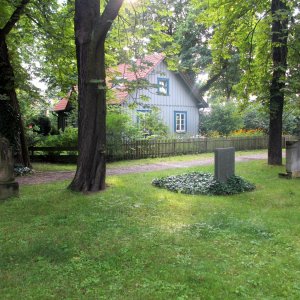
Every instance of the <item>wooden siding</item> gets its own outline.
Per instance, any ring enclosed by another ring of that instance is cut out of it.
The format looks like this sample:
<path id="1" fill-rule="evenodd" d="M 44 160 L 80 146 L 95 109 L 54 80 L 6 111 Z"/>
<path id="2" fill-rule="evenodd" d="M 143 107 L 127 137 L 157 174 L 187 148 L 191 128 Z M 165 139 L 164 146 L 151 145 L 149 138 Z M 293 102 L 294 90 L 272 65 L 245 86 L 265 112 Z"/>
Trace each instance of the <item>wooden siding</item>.
<path id="1" fill-rule="evenodd" d="M 159 110 L 161 118 L 168 127 L 171 134 L 176 134 L 174 130 L 174 112 L 177 111 L 187 112 L 187 130 L 186 134 L 190 136 L 198 134 L 199 122 L 199 110 L 197 106 L 197 101 L 179 75 L 174 72 L 169 71 L 165 63 L 163 62 L 159 63 L 147 78 L 151 84 L 157 84 L 159 78 L 165 78 L 169 79 L 169 94 L 166 96 L 157 94 L 157 88 L 151 88 L 147 91 L 146 89 L 135 92 L 130 95 L 125 105 L 126 106 L 134 101 L 141 102 L 141 95 L 148 96 L 151 100 L 144 103 L 148 106 L 146 108 L 140 105 L 134 110 L 128 110 L 132 117 L 133 122 L 137 121 L 136 111 L 150 109 L 148 105 L 157 107 Z M 184 135 L 181 132 L 180 135 Z"/>

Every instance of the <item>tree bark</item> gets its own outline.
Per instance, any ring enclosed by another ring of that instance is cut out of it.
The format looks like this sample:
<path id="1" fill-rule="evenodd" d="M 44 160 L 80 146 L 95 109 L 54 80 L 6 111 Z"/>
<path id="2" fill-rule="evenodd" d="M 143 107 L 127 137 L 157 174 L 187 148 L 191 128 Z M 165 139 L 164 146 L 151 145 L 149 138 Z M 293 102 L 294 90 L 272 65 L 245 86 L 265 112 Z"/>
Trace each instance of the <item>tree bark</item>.
<path id="1" fill-rule="evenodd" d="M 15 78 L 13 68 L 10 62 L 9 53 L 6 41 L 6 37 L 19 19 L 24 10 L 25 7 L 29 0 L 22 0 L 20 4 L 18 5 L 8 21 L 3 28 L 0 29 L 0 106 L 0 133 L 9 140 L 10 143 L 14 148 L 15 157 L 17 162 L 27 167 L 31 167 L 26 139 L 25 136 L 24 127 L 20 111 L 19 103 L 17 97 L 15 89 Z"/>
<path id="2" fill-rule="evenodd" d="M 106 6 L 102 15 L 100 15 L 100 5 L 99 0 L 75 0 L 75 30 L 79 93 L 78 98 L 79 123 L 78 130 L 79 154 L 76 173 L 74 178 L 69 187 L 71 189 L 75 191 L 86 192 L 94 192 L 105 189 L 106 163 L 106 106 L 105 61 L 105 41 L 107 33 L 110 28 L 113 21 L 117 16 L 123 0 L 110 0 Z"/>
<path id="3" fill-rule="evenodd" d="M 287 55 L 288 49 L 287 45 L 288 27 L 288 10 L 285 1 L 277 0 L 272 0 L 271 10 L 273 19 L 272 24 L 272 49 L 273 69 L 272 80 L 270 88 L 270 96 L 269 113 L 270 117 L 269 132 L 268 159 L 268 164 L 273 165 L 282 165 L 282 119 L 284 103 L 284 92 L 287 64 Z"/>

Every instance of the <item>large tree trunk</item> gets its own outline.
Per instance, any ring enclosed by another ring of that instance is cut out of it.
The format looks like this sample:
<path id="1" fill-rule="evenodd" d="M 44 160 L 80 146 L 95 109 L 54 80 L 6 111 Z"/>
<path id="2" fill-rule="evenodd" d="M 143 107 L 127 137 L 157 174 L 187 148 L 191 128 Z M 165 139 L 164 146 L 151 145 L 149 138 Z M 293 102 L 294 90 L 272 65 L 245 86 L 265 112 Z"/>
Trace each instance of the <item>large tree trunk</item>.
<path id="1" fill-rule="evenodd" d="M 288 26 L 288 10 L 285 1 L 277 0 L 272 0 L 272 4 L 271 9 L 273 18 L 272 25 L 272 46 L 273 68 L 272 82 L 270 88 L 270 103 L 269 107 L 270 111 L 269 139 L 268 154 L 268 164 L 273 165 L 282 165 L 282 119 L 284 103 L 284 92 L 287 63 L 287 54 L 288 50 L 287 46 Z"/>
<path id="2" fill-rule="evenodd" d="M 6 38 L 15 25 L 19 20 L 26 6 L 30 0 L 21 0 L 2 29 L 0 29 L 0 134 L 6 137 L 13 146 L 17 162 L 23 164 L 24 166 L 31 167 L 27 145 L 25 135 L 24 128 L 19 105 L 15 89 L 15 78 L 12 65 L 10 64 L 8 48 L 6 42 Z"/>
<path id="3" fill-rule="evenodd" d="M 0 31 L 0 104 L 0 134 L 9 140 L 10 144 L 13 146 L 16 160 L 16 162 L 28 167 L 31 167 L 29 156 L 25 135 L 23 123 L 21 116 L 20 109 L 15 89 L 15 78 L 12 66 L 9 59 L 9 55 L 5 37 L 1 30 Z"/>
<path id="4" fill-rule="evenodd" d="M 99 0 L 76 0 L 75 5 L 75 25 L 76 47 L 78 71 L 78 79 L 79 93 L 78 97 L 79 105 L 79 155 L 77 165 L 77 170 L 74 178 L 69 187 L 71 189 L 75 191 L 88 192 L 93 192 L 105 189 L 106 159 L 106 101 L 105 78 L 105 55 L 104 50 L 106 35 L 122 4 L 123 0 L 110 0 L 107 5 L 102 15 L 100 17 L 100 5 Z"/>

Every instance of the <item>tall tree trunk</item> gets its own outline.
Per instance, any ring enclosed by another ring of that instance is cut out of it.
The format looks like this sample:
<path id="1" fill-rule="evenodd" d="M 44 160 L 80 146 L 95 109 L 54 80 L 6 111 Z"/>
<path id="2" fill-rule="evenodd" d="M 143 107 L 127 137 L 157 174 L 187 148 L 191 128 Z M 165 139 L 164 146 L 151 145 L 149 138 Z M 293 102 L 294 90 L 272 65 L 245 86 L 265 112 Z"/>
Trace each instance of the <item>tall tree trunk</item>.
<path id="1" fill-rule="evenodd" d="M 270 88 L 270 103 L 269 107 L 270 111 L 269 139 L 268 154 L 268 164 L 273 165 L 282 165 L 282 119 L 284 103 L 284 92 L 287 64 L 287 54 L 288 50 L 287 46 L 288 26 L 288 10 L 285 1 L 279 0 L 272 0 L 271 10 L 273 19 L 272 24 L 272 47 L 273 69 L 272 81 Z"/>
<path id="2" fill-rule="evenodd" d="M 78 96 L 79 118 L 79 154 L 76 173 L 74 178 L 69 187 L 71 189 L 75 191 L 86 192 L 93 192 L 105 189 L 106 159 L 106 101 L 105 78 L 105 43 L 106 35 L 111 26 L 112 22 L 117 16 L 119 10 L 124 0 L 110 0 L 106 6 L 102 15 L 100 15 L 100 5 L 99 0 L 76 0 L 75 5 L 75 28 L 79 94 Z"/>
<path id="3" fill-rule="evenodd" d="M 15 78 L 13 68 L 10 62 L 8 49 L 6 41 L 6 37 L 11 31 L 19 20 L 26 6 L 30 0 L 21 0 L 4 26 L 0 30 L 0 134 L 7 138 L 14 147 L 14 151 L 16 155 L 17 162 L 23 164 L 24 166 L 31 167 L 25 135 L 24 127 L 20 111 L 20 108 L 15 89 Z"/>
<path id="4" fill-rule="evenodd" d="M 29 156 L 25 135 L 24 128 L 19 105 L 15 89 L 15 78 L 12 66 L 9 59 L 8 47 L 7 47 L 5 35 L 0 31 L 0 104 L 0 134 L 7 138 L 13 147 L 17 162 L 25 166 L 29 167 L 31 166 Z"/>

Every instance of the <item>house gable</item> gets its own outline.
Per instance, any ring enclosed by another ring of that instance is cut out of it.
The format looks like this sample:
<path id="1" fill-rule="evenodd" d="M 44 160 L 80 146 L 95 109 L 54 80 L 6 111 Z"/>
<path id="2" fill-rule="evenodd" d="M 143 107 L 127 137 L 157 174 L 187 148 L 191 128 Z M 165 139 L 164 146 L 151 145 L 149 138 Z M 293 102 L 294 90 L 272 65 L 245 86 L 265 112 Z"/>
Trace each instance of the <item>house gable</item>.
<path id="1" fill-rule="evenodd" d="M 165 124 L 169 127 L 169 133 L 174 134 L 182 134 L 186 133 L 190 135 L 194 135 L 198 134 L 199 120 L 199 108 L 204 106 L 200 99 L 196 97 L 192 89 L 183 79 L 180 73 L 171 71 L 168 70 L 166 63 L 162 59 L 145 78 L 149 81 L 150 87 L 146 89 L 138 90 L 128 95 L 127 99 L 123 104 L 123 106 L 127 107 L 134 103 L 138 104 L 136 109 L 132 113 L 132 118 L 134 122 L 136 119 L 136 112 L 146 108 L 151 109 L 151 107 L 155 107 L 159 109 L 161 118 Z M 182 118 L 183 125 L 178 129 L 178 119 L 176 122 L 176 118 Z M 145 96 L 149 101 L 142 101 Z"/>

